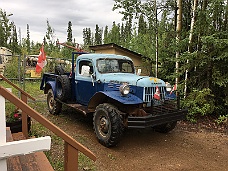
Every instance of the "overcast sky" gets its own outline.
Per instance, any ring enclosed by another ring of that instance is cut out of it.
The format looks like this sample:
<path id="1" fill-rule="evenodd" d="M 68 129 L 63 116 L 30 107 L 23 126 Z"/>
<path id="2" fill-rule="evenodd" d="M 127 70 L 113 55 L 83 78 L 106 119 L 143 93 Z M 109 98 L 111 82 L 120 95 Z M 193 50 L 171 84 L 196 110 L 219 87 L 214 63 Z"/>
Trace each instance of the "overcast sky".
<path id="1" fill-rule="evenodd" d="M 114 2 L 113 0 L 49 0 L 0 0 L 0 8 L 8 14 L 14 14 L 8 18 L 16 24 L 17 30 L 21 29 L 21 37 L 24 38 L 26 37 L 26 25 L 29 24 L 30 30 L 30 38 L 36 42 L 42 42 L 46 32 L 47 28 L 47 18 L 51 26 L 54 29 L 56 38 L 59 38 L 60 42 L 65 42 L 67 38 L 67 32 L 68 22 L 71 21 L 72 22 L 73 38 L 76 38 L 76 43 L 83 43 L 82 32 L 84 28 L 91 28 L 94 33 L 95 25 L 98 24 L 100 28 L 103 27 L 103 28 L 107 25 L 111 28 L 113 21 L 116 21 L 116 23 L 121 23 L 122 15 L 116 11 L 112 11 L 112 9 Z"/>

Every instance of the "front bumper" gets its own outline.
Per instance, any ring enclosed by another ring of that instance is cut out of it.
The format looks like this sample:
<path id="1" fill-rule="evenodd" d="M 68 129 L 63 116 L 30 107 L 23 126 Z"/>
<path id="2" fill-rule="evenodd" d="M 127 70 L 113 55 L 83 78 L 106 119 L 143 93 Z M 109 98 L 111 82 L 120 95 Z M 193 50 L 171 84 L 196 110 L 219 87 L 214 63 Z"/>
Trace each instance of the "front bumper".
<path id="1" fill-rule="evenodd" d="M 163 113 L 153 114 L 149 114 L 146 116 L 139 117 L 137 116 L 129 116 L 127 121 L 128 127 L 129 128 L 143 128 L 152 127 L 163 124 L 170 122 L 178 121 L 180 120 L 184 120 L 188 111 L 187 109 L 175 109 L 177 110 L 167 111 Z"/>

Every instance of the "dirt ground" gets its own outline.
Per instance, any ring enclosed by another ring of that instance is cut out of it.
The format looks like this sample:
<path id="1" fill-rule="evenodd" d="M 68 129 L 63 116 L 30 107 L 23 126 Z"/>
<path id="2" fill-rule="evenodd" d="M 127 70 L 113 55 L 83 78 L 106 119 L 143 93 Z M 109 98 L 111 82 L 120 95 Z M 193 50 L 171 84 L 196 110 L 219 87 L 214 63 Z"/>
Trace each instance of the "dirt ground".
<path id="1" fill-rule="evenodd" d="M 49 119 L 66 132 L 73 137 L 79 137 L 79 141 L 93 152 L 97 157 L 95 164 L 98 171 L 178 171 L 224 171 L 228 170 L 228 133 L 227 129 L 216 131 L 202 128 L 198 125 L 192 125 L 185 122 L 179 122 L 176 128 L 171 132 L 167 134 L 163 134 L 155 132 L 151 129 L 130 129 L 126 131 L 120 143 L 115 148 L 107 148 L 98 143 L 94 133 L 91 120 L 87 119 L 81 114 L 79 114 L 69 109 L 64 109 L 64 112 L 58 116 L 47 116 Z M 88 168 L 84 168 L 84 170 L 91 170 Z"/>

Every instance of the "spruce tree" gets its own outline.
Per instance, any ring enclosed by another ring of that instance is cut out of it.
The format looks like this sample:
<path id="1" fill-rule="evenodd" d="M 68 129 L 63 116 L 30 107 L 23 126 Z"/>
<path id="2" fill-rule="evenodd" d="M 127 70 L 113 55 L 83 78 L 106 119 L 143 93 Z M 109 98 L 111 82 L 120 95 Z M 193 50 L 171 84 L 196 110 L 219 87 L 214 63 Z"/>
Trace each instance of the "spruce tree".
<path id="1" fill-rule="evenodd" d="M 67 36 L 67 42 L 72 43 L 72 39 L 73 41 L 72 36 L 72 24 L 70 20 L 68 23 Z"/>
<path id="2" fill-rule="evenodd" d="M 111 43 L 109 42 L 108 31 L 108 26 L 106 24 L 104 31 L 104 36 L 103 40 L 104 44 Z"/>
<path id="3" fill-rule="evenodd" d="M 95 35 L 94 44 L 97 45 L 102 44 L 102 31 L 99 27 L 97 23 L 95 29 Z"/>
<path id="4" fill-rule="evenodd" d="M 27 51 L 29 55 L 30 53 L 31 48 L 30 43 L 30 35 L 29 26 L 27 23 L 27 37 L 26 39 Z"/>

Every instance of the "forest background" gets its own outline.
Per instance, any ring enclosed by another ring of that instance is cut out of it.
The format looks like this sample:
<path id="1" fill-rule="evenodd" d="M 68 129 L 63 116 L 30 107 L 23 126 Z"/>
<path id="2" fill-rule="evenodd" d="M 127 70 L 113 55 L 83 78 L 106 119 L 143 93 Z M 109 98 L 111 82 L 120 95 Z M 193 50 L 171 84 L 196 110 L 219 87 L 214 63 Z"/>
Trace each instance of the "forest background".
<path id="1" fill-rule="evenodd" d="M 178 84 L 178 90 L 182 107 L 189 107 L 188 119 L 193 122 L 196 122 L 198 118 L 208 116 L 214 119 L 218 123 L 228 123 L 228 30 L 228 0 L 162 0 L 158 1 L 154 0 L 149 1 L 139 0 L 114 0 L 113 10 L 118 10 L 123 16 L 122 23 L 116 23 L 114 20 L 111 28 L 101 28 L 95 23 L 95 29 L 89 28 L 82 29 L 83 40 L 83 44 L 78 44 L 72 34 L 72 22 L 68 21 L 68 28 L 66 31 L 66 44 L 89 51 L 89 46 L 109 43 L 113 43 L 136 52 L 150 59 L 150 65 L 152 65 L 152 75 L 156 76 L 175 85 L 175 79 L 179 77 Z M 0 47 L 6 47 L 12 50 L 13 55 L 25 55 L 38 54 L 42 43 L 45 45 L 45 51 L 47 55 L 56 58 L 70 59 L 72 50 L 66 47 L 61 47 L 57 43 L 59 38 L 55 38 L 55 30 L 47 19 L 47 29 L 42 42 L 34 42 L 30 37 L 29 24 L 27 24 L 27 37 L 20 40 L 18 34 L 20 33 L 13 21 L 10 20 L 10 14 L 0 8 Z M 11 65 L 17 65 L 17 61 L 13 61 L 6 69 L 7 77 L 13 78 L 17 78 L 17 70 L 13 70 Z M 181 15 L 181 22 L 177 21 Z M 158 67 L 156 72 L 156 63 L 158 63 Z M 175 66 L 178 62 L 178 70 Z"/>

